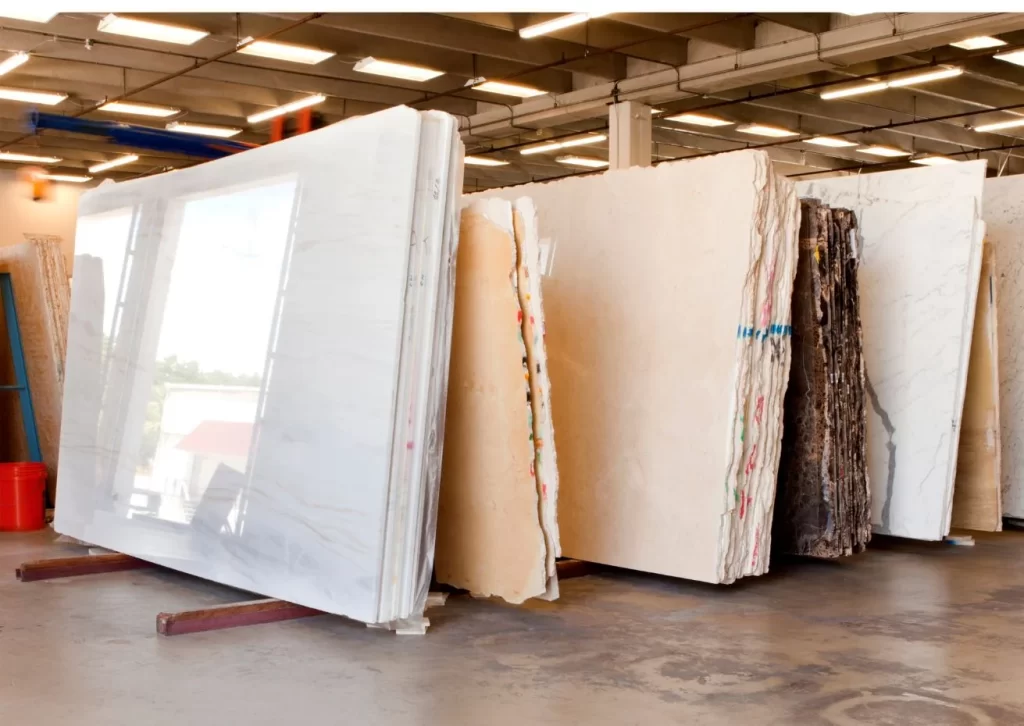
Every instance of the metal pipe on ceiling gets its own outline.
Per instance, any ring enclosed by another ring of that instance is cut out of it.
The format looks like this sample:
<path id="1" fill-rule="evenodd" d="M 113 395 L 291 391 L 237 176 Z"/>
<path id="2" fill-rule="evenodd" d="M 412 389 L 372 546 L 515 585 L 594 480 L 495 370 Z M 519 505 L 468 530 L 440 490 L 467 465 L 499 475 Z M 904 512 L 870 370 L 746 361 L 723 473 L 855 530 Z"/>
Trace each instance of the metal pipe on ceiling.
<path id="1" fill-rule="evenodd" d="M 165 82 L 176 78 L 235 53 L 241 48 L 254 42 L 270 39 L 287 31 L 300 26 L 323 15 L 323 13 L 312 13 L 259 37 L 250 39 L 245 44 L 241 43 L 227 50 L 197 62 L 190 67 L 167 74 L 155 80 L 124 92 L 114 97 L 106 99 L 76 112 L 72 117 L 79 117 L 96 110 L 108 103 L 120 101 Z M 0 149 L 6 148 L 11 145 L 32 137 L 35 134 L 29 133 L 0 145 Z"/>

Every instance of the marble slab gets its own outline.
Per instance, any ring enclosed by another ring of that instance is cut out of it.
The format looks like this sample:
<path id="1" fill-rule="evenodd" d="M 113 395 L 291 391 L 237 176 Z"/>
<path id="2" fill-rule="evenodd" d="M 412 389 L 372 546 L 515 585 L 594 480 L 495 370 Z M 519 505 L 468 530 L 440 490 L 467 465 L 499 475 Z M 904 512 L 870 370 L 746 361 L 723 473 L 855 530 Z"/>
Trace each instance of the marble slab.
<path id="1" fill-rule="evenodd" d="M 471 199 L 498 196 L 512 201 L 527 195 L 536 207 L 539 237 L 550 241 L 544 292 L 553 420 L 558 422 L 558 523 L 564 556 L 718 584 L 767 571 L 782 422 L 782 400 L 788 379 L 790 298 L 796 263 L 798 207 L 792 184 L 776 176 L 764 152 L 740 152 L 706 159 L 623 170 L 472 195 Z"/>
<path id="2" fill-rule="evenodd" d="M 1007 176 L 985 180 L 983 214 L 986 225 L 986 240 L 992 247 L 997 268 L 996 283 L 996 296 L 999 302 L 998 321 L 998 349 L 1001 462 L 1001 506 L 1003 516 L 1024 520 L 1024 422 L 1018 414 L 1024 406 L 1024 358 L 1020 354 L 1024 333 L 1024 216 L 1024 176 Z"/>
<path id="3" fill-rule="evenodd" d="M 47 489 L 49 502 L 55 501 L 58 465 L 67 319 L 70 289 L 62 252 L 57 243 L 45 240 L 35 240 L 0 248 L 0 272 L 10 272 L 36 429 L 43 461 L 47 467 Z M 29 461 L 29 454 L 19 397 L 14 392 L 0 393 L 0 456 L 2 461 Z M 13 384 L 15 379 L 7 326 L 4 318 L 0 323 L 0 383 Z"/>
<path id="4" fill-rule="evenodd" d="M 940 540 L 949 532 L 954 479 L 980 269 L 984 225 L 980 215 L 985 163 L 980 161 L 937 167 L 798 182 L 799 196 L 850 209 L 857 215 L 861 246 L 860 282 L 868 401 L 868 468 L 872 491 L 872 521 L 874 532 L 925 540 Z"/>
<path id="5" fill-rule="evenodd" d="M 432 555 L 439 445 L 433 444 L 442 428 L 454 245 L 452 176 L 459 147 L 451 117 L 398 107 L 188 169 L 91 190 L 80 199 L 55 529 L 62 533 L 208 579 L 374 624 L 422 614 Z"/>
<path id="6" fill-rule="evenodd" d="M 866 398 L 859 293 L 856 218 L 847 210 L 831 208 L 815 200 L 805 198 L 801 203 L 800 259 L 793 294 L 793 360 L 785 402 L 784 432 L 773 530 L 773 545 L 778 551 L 830 559 L 862 551 L 871 537 L 870 504 L 866 456 Z"/>
<path id="7" fill-rule="evenodd" d="M 959 443 L 951 522 L 951 528 L 985 531 L 1002 531 L 1001 493 L 1001 464 L 999 380 L 997 328 L 998 324 L 998 308 L 996 262 L 992 244 L 984 244 L 966 391 Z"/>
<path id="8" fill-rule="evenodd" d="M 497 596 L 515 604 L 545 594 L 547 588 L 546 545 L 539 514 L 539 501 L 534 462 L 535 454 L 530 415 L 530 384 L 522 331 L 523 314 L 515 271 L 517 258 L 512 204 L 499 198 L 476 201 L 462 212 L 456 287 L 456 299 L 436 547 L 435 574 L 438 582 L 465 589 L 478 596 Z"/>

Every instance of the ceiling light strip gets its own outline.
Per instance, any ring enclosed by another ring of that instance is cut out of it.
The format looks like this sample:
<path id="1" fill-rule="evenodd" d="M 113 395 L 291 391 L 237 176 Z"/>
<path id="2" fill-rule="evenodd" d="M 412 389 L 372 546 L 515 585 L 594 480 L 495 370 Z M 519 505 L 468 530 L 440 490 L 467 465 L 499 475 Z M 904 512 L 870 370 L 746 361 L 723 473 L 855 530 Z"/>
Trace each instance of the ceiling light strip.
<path id="1" fill-rule="evenodd" d="M 209 31 L 169 24 L 108 14 L 99 22 L 97 30 L 101 32 L 181 45 L 191 45 L 209 35 Z"/>
<path id="2" fill-rule="evenodd" d="M 28 61 L 30 56 L 26 53 L 21 52 L 13 54 L 1 62 L 0 63 L 0 75 L 4 75 L 19 67 Z"/>
<path id="3" fill-rule="evenodd" d="M 564 15 L 520 29 L 518 34 L 523 40 L 551 33 L 587 22 L 588 20 L 610 14 L 607 12 L 578 12 Z"/>
<path id="4" fill-rule="evenodd" d="M 289 62 L 299 63 L 309 65 L 316 65 L 336 55 L 334 51 L 329 51 L 313 47 L 273 41 L 247 39 L 240 42 L 239 53 Z"/>
<path id="5" fill-rule="evenodd" d="M 118 167 L 132 163 L 138 160 L 138 156 L 134 154 L 130 154 L 119 157 L 115 159 L 92 166 L 88 168 L 89 174 L 96 174 Z"/>
<path id="6" fill-rule="evenodd" d="M 325 94 L 315 94 L 283 105 L 278 107 L 254 114 L 247 117 L 248 124 L 254 124 L 322 103 L 326 100 Z"/>

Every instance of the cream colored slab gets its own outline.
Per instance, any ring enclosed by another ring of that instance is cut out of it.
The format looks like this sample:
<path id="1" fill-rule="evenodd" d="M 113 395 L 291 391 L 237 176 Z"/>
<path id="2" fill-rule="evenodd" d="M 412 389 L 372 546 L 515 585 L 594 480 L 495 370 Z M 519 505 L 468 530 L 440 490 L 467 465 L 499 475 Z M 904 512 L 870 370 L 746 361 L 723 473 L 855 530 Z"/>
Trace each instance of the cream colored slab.
<path id="1" fill-rule="evenodd" d="M 563 553 L 569 557 L 708 582 L 725 582 L 767 570 L 784 392 L 789 360 L 789 300 L 797 248 L 797 202 L 790 182 L 776 178 L 764 152 L 740 152 L 711 158 L 624 170 L 484 193 L 513 200 L 526 194 L 536 205 L 540 237 L 551 240 L 557 250 L 543 283 L 547 319 L 552 411 L 558 423 L 559 524 Z"/>
<path id="2" fill-rule="evenodd" d="M 1020 354 L 1024 333 L 1024 175 L 986 179 L 984 185 L 984 218 L 986 225 L 986 242 L 992 245 L 998 268 L 996 295 L 1001 307 L 998 317 L 998 348 L 1000 420 L 1000 459 L 1002 487 L 1001 507 L 1004 516 L 1024 519 L 1024 419 L 1018 414 L 1024 407 L 1024 357 Z"/>
<path id="3" fill-rule="evenodd" d="M 524 196 L 513 203 L 513 216 L 517 253 L 518 294 L 522 312 L 522 331 L 527 361 L 534 450 L 535 454 L 534 469 L 540 505 L 540 518 L 547 550 L 546 567 L 548 581 L 545 599 L 556 599 L 558 595 L 556 560 L 561 554 L 557 517 L 558 474 L 553 419 L 551 413 L 550 381 L 545 338 L 545 322 L 541 283 L 542 275 L 536 213 L 532 200 Z"/>
<path id="4" fill-rule="evenodd" d="M 56 243 L 38 240 L 0 248 L 0 271 L 11 274 L 18 320 L 36 427 L 43 461 L 48 469 L 47 485 L 51 503 L 55 499 L 60 433 L 67 319 L 70 291 L 62 254 Z M 28 460 L 28 454 L 19 402 L 17 394 L 5 394 L 2 398 L 3 423 L 0 427 L 3 435 L 5 460 Z M 2 383 L 14 384 L 13 369 L 6 369 L 10 363 L 8 330 L 4 326 L 0 330 L 0 346 L 4 347 Z"/>
<path id="5" fill-rule="evenodd" d="M 547 592 L 546 545 L 540 524 L 537 486 L 534 474 L 526 359 L 520 324 L 522 313 L 517 292 L 516 253 L 511 204 L 502 200 L 483 200 L 463 211 L 456 274 L 455 309 L 434 570 L 438 581 L 466 589 L 477 595 L 500 597 L 515 604 Z"/>
<path id="6" fill-rule="evenodd" d="M 997 329 L 997 300 L 994 252 L 991 244 L 985 244 L 983 250 L 981 276 L 977 300 L 965 399 L 962 417 L 951 524 L 955 528 L 999 532 L 1002 528 L 1001 489 L 1001 466 L 999 380 Z"/>

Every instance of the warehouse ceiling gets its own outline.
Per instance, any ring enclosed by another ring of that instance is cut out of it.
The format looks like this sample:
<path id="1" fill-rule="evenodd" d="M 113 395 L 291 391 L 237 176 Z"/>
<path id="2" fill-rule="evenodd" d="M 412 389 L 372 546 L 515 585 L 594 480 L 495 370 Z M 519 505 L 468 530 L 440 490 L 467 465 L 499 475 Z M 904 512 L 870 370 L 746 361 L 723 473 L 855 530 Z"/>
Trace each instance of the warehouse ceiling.
<path id="1" fill-rule="evenodd" d="M 862 153 L 865 146 L 883 145 L 915 154 L 987 159 L 991 173 L 1024 173 L 1024 125 L 982 133 L 973 127 L 1024 116 L 1024 67 L 993 56 L 1024 47 L 1024 14 L 990 13 L 865 15 L 765 13 L 610 14 L 539 37 L 520 38 L 519 30 L 559 16 L 521 13 L 437 14 L 138 14 L 129 16 L 199 29 L 210 34 L 187 46 L 98 31 L 103 14 L 61 14 L 44 23 L 0 17 L 0 62 L 12 52 L 29 52 L 29 60 L 0 78 L 0 87 L 67 93 L 68 99 L 44 111 L 162 127 L 174 121 L 242 128 L 235 139 L 259 144 L 269 140 L 270 121 L 248 123 L 248 116 L 318 93 L 327 98 L 315 108 L 330 122 L 402 104 L 451 112 L 460 118 L 468 154 L 505 163 L 500 166 L 466 168 L 467 190 L 547 179 L 588 170 L 558 162 L 556 153 L 520 153 L 548 139 L 577 139 L 582 133 L 607 134 L 609 103 L 630 100 L 655 107 L 651 148 L 655 161 L 764 145 L 786 174 L 810 174 L 908 166 L 910 157 L 887 159 Z M 92 165 L 135 152 L 140 159 L 101 175 L 121 179 L 199 163 L 201 159 L 112 145 L 95 137 L 51 131 L 26 134 L 26 104 L 0 100 L 0 147 L 3 151 L 59 157 L 54 173 L 81 173 Z M 335 54 L 314 65 L 233 52 L 240 40 L 251 37 L 309 46 Z M 956 77 L 843 98 L 823 99 L 821 93 L 939 68 L 963 69 Z M 423 83 L 360 72 L 355 66 L 366 57 L 435 69 L 442 74 Z M 122 116 L 94 110 L 102 101 L 118 99 L 177 108 L 171 117 L 156 119 Z M 528 86 L 542 94 L 524 99 L 481 90 L 480 78 Z M 667 120 L 671 116 L 694 109 L 732 123 L 728 126 L 700 127 Z M 797 132 L 799 136 L 774 139 L 742 133 L 742 124 L 765 124 Z M 1006 45 L 966 51 L 948 44 L 975 36 L 995 36 Z M 606 140 L 572 149 L 581 156 L 607 160 Z M 855 144 L 837 148 L 808 144 L 804 139 L 821 135 L 838 136 Z"/>

